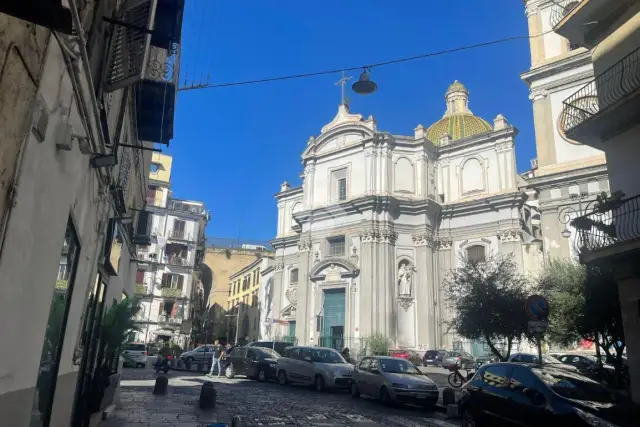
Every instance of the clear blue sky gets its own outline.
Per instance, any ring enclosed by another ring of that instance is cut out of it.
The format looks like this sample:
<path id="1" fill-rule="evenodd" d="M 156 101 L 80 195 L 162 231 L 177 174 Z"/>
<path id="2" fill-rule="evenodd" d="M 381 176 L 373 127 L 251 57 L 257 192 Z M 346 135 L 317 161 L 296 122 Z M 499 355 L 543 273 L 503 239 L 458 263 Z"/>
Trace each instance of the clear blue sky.
<path id="1" fill-rule="evenodd" d="M 527 26 L 522 2 L 511 0 L 413 0 L 399 1 L 377 0 L 325 0 L 319 1 L 269 0 L 187 0 L 183 32 L 181 76 L 200 83 L 208 73 L 211 84 L 257 79 L 355 66 L 463 46 L 511 36 L 527 35 Z M 204 201 L 211 213 L 207 236 L 267 240 L 275 236 L 277 212 L 274 196 L 284 179 L 298 186 L 301 169 L 301 154 L 310 135 L 318 135 L 321 127 L 333 118 L 340 100 L 339 88 L 333 85 L 340 75 L 328 75 L 280 82 L 182 92 L 178 96 L 174 139 L 166 152 L 174 156 L 172 179 L 174 196 Z M 448 85 L 456 79 L 464 83 L 470 91 L 470 109 L 490 122 L 500 112 L 521 131 L 516 140 L 519 171 L 527 170 L 535 151 L 531 104 L 526 86 L 518 76 L 530 66 L 528 40 L 514 42 L 374 69 L 372 77 L 379 85 L 379 91 L 367 98 L 350 93 L 351 111 L 375 117 L 381 130 L 410 135 L 418 123 L 427 126 L 440 118 L 444 111 L 444 94 Z"/>

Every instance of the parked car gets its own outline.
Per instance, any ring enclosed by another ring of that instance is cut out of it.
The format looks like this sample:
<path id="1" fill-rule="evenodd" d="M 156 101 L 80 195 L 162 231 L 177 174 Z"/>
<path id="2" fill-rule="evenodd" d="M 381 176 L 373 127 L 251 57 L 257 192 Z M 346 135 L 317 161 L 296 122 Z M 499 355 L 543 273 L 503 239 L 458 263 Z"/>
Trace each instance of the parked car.
<path id="1" fill-rule="evenodd" d="M 412 363 L 417 366 L 422 366 L 422 359 L 418 353 L 412 350 L 404 349 L 396 349 L 388 351 L 388 355 L 394 358 L 400 358 L 408 361 Z"/>
<path id="2" fill-rule="evenodd" d="M 230 379 L 237 375 L 243 375 L 262 382 L 271 379 L 277 379 L 276 368 L 280 356 L 276 351 L 269 348 L 251 347 L 235 347 L 224 361 L 223 371 L 226 377 Z"/>
<path id="3" fill-rule="evenodd" d="M 328 388 L 337 389 L 343 388 L 348 390 L 351 386 L 354 366 L 346 361 L 336 350 L 324 347 L 307 347 L 297 346 L 286 349 L 283 356 L 278 359 L 277 370 L 278 381 L 281 386 L 290 383 L 313 385 L 317 391 L 323 391 Z"/>
<path id="4" fill-rule="evenodd" d="M 447 354 L 446 350 L 427 350 L 423 357 L 423 366 L 440 366 L 444 360 Z"/>
<path id="5" fill-rule="evenodd" d="M 576 426 L 636 426 L 640 415 L 640 408 L 621 396 L 600 384 L 580 374 L 557 368 L 556 365 L 538 365 L 523 363 L 496 363 L 481 367 L 470 381 L 463 386 L 459 407 L 463 427 L 482 425 L 521 426 L 547 426 L 551 425 Z"/>
<path id="6" fill-rule="evenodd" d="M 457 366 L 461 369 L 470 370 L 475 368 L 475 361 L 474 357 L 470 354 L 466 352 L 451 351 L 446 353 L 447 354 L 442 364 L 443 368 L 451 369 Z"/>
<path id="7" fill-rule="evenodd" d="M 124 350 L 122 353 L 123 362 L 123 366 L 145 367 L 147 362 L 147 349 L 145 343 L 129 343 L 124 345 Z"/>
<path id="8" fill-rule="evenodd" d="M 352 396 L 357 399 L 361 394 L 377 398 L 384 404 L 388 404 L 392 402 L 403 403 L 416 403 L 432 410 L 438 400 L 439 394 L 437 385 L 412 364 L 403 359 L 385 356 L 364 357 L 355 369 L 351 389 Z"/>
<path id="9" fill-rule="evenodd" d="M 498 357 L 492 354 L 484 354 L 486 355 L 476 357 L 475 360 L 475 365 L 476 369 L 477 369 L 486 364 L 490 363 L 494 363 L 499 361 Z"/>
<path id="10" fill-rule="evenodd" d="M 258 342 L 253 342 L 246 345 L 249 347 L 256 347 L 269 348 L 276 351 L 279 355 L 283 355 L 285 350 L 289 347 L 295 346 L 293 344 L 288 342 L 280 341 L 256 341 Z"/>
<path id="11" fill-rule="evenodd" d="M 192 364 L 200 362 L 210 364 L 213 356 L 213 344 L 204 344 L 190 351 L 184 352 L 180 355 L 180 359 L 184 362 L 187 362 Z"/>
<path id="12" fill-rule="evenodd" d="M 515 353 L 510 355 L 506 361 L 516 363 L 524 363 L 539 364 L 539 360 L 537 355 L 525 353 Z M 560 361 L 552 356 L 543 354 L 542 357 L 543 364 L 548 365 L 553 365 L 559 369 L 563 369 L 574 372 L 579 372 L 577 368 L 574 366 L 564 364 Z"/>

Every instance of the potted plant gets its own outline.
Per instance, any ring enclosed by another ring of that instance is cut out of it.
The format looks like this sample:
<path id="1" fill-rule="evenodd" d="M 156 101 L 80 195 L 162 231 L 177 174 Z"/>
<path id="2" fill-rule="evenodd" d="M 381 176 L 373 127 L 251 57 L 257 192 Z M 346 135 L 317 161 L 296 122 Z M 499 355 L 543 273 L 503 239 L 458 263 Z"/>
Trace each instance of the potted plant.
<path id="1" fill-rule="evenodd" d="M 139 300 L 128 297 L 119 302 L 115 301 L 105 314 L 101 330 L 98 357 L 92 383 L 89 400 L 89 413 L 96 413 L 113 403 L 115 394 L 120 378 L 118 367 L 121 356 L 121 348 L 129 339 L 132 332 L 140 330 L 134 325 L 133 320 L 140 310 Z"/>

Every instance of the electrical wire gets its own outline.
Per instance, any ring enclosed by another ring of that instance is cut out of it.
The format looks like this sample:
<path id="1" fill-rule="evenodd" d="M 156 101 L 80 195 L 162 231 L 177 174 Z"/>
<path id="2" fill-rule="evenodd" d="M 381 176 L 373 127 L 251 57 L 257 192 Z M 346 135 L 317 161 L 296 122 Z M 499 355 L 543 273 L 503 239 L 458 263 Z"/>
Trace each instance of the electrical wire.
<path id="1" fill-rule="evenodd" d="M 212 84 L 195 85 L 178 88 L 178 91 L 185 91 L 197 89 L 216 88 L 228 87 L 264 83 L 294 79 L 305 78 L 351 71 L 370 69 L 395 64 L 438 56 L 500 44 L 518 40 L 529 39 L 540 37 L 552 32 L 553 30 L 534 35 L 516 36 L 493 40 L 491 41 L 469 45 L 428 53 L 365 65 L 306 73 L 243 81 Z"/>

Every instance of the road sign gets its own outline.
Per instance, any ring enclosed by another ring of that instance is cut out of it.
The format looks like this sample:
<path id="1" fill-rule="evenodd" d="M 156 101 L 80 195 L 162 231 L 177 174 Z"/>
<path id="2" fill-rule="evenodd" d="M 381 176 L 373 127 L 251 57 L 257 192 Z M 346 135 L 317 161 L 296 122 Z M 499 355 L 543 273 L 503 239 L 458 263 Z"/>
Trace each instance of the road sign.
<path id="1" fill-rule="evenodd" d="M 533 321 L 533 320 L 528 322 L 528 328 L 530 332 L 539 333 L 543 333 L 548 329 L 548 325 L 549 325 L 547 320 L 537 321 Z"/>
<path id="2" fill-rule="evenodd" d="M 547 319 L 549 312 L 549 305 L 547 300 L 545 297 L 538 295 L 532 295 L 528 297 L 525 303 L 525 310 L 527 314 L 531 320 L 538 321 Z"/>

